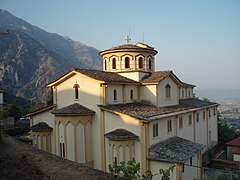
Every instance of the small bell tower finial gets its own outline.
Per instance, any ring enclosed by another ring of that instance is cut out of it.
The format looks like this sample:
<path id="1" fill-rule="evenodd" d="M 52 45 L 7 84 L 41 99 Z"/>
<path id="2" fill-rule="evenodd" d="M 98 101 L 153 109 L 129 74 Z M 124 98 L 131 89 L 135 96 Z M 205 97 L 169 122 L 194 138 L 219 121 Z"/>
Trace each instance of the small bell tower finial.
<path id="1" fill-rule="evenodd" d="M 129 44 L 131 41 L 131 39 L 129 35 L 127 35 L 126 39 L 125 39 L 127 44 Z"/>

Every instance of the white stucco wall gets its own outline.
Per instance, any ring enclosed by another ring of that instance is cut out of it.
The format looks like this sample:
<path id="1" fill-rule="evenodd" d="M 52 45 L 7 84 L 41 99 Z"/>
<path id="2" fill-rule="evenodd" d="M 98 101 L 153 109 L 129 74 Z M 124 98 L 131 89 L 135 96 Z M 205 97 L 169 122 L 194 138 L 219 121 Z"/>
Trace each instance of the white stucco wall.
<path id="1" fill-rule="evenodd" d="M 85 152 L 84 143 L 85 145 L 84 136 L 84 126 L 79 122 L 76 127 L 76 149 L 77 151 L 76 156 L 77 162 L 81 163 L 85 163 Z"/>
<path id="2" fill-rule="evenodd" d="M 138 99 L 138 95 L 139 97 L 138 92 L 138 87 L 135 85 L 126 85 L 125 91 L 126 97 L 126 103 L 130 103 L 131 102 L 139 100 Z M 132 89 L 133 91 L 133 98 L 131 101 L 130 93 Z"/>
<path id="3" fill-rule="evenodd" d="M 135 141 L 135 157 L 136 161 L 141 163 L 141 125 L 139 121 L 127 116 L 123 116 L 117 115 L 104 111 L 105 115 L 105 133 L 107 133 L 114 130 L 122 128 L 127 130 L 133 133 L 138 136 L 140 141 Z M 106 161 L 106 168 L 108 171 L 108 166 L 111 162 L 110 158 L 108 157 L 110 156 L 109 151 L 108 141 L 105 137 L 106 149 L 106 156 L 108 161 Z"/>
<path id="4" fill-rule="evenodd" d="M 144 86 L 141 86 L 140 89 L 140 101 L 143 101 L 150 102 L 154 105 L 157 105 L 157 86 L 155 85 L 148 85 Z"/>
<path id="5" fill-rule="evenodd" d="M 166 77 L 165 79 L 160 82 L 157 89 L 158 93 L 157 104 L 159 107 L 162 106 L 168 106 L 175 105 L 179 104 L 179 99 L 178 94 L 179 96 L 179 92 L 178 88 L 179 89 L 177 85 L 170 77 Z M 170 98 L 166 98 L 165 91 L 165 87 L 168 83 L 171 87 L 171 96 Z"/>
<path id="6" fill-rule="evenodd" d="M 210 119 L 208 119 L 209 131 L 211 131 L 211 137 L 209 134 L 209 142 L 210 140 L 209 145 L 210 147 L 215 146 L 213 145 L 217 144 L 218 138 L 218 124 L 217 115 L 217 110 L 216 111 L 215 109 L 216 114 L 214 116 L 213 111 L 213 109 L 216 107 L 213 108 L 209 108 L 211 111 L 211 117 L 207 117 Z"/>
<path id="7" fill-rule="evenodd" d="M 175 118 L 176 117 L 171 117 L 167 118 L 164 118 L 159 120 L 153 121 L 149 124 L 149 145 L 151 145 L 160 141 L 162 141 L 168 138 L 172 137 L 176 135 Z M 154 123 L 158 123 L 158 137 L 153 138 L 153 125 Z M 172 131 L 170 132 L 168 132 L 168 130 L 167 126 L 168 120 L 172 120 Z"/>
<path id="8" fill-rule="evenodd" d="M 100 96 L 100 82 L 86 76 L 77 74 L 62 83 L 57 86 L 57 107 L 58 109 L 77 102 L 91 109 L 92 108 L 93 110 L 96 109 L 96 104 L 99 104 Z M 77 101 L 75 98 L 75 89 L 72 87 L 76 84 L 80 85 L 79 92 L 79 98 Z"/>
<path id="9" fill-rule="evenodd" d="M 233 154 L 233 160 L 236 161 L 240 161 L 240 154 Z"/>
<path id="10" fill-rule="evenodd" d="M 116 104 L 123 103 L 124 99 L 123 100 L 124 96 L 124 89 L 123 85 L 116 85 L 108 84 L 106 90 L 107 104 Z M 114 96 L 113 93 L 115 89 L 117 92 L 117 100 L 114 100 Z"/>
<path id="11" fill-rule="evenodd" d="M 182 177 L 183 180 L 188 179 L 200 179 L 201 173 L 201 169 L 196 167 L 201 167 L 200 160 L 199 158 L 198 160 L 198 156 L 196 153 L 192 158 L 192 166 L 190 163 L 190 159 L 185 162 L 184 168 L 184 172 L 182 172 Z M 182 169 L 180 170 L 182 171 Z"/>
<path id="12" fill-rule="evenodd" d="M 193 117 L 193 113 L 186 113 L 178 116 L 177 127 L 178 128 L 177 135 L 178 136 L 182 138 L 187 139 L 191 141 L 194 141 L 194 126 Z M 183 128 L 179 128 L 179 117 L 182 117 L 183 121 Z M 190 126 L 189 123 L 189 115 L 192 115 L 192 123 Z"/>
<path id="13" fill-rule="evenodd" d="M 54 119 L 54 115 L 50 113 L 52 110 L 52 109 L 47 111 L 34 115 L 32 118 L 32 122 L 30 122 L 32 127 L 32 125 L 35 125 L 39 123 L 42 122 L 48 123 L 47 124 L 54 129 Z M 51 133 L 50 140 L 51 138 L 51 149 L 52 153 L 56 154 L 55 153 L 55 149 L 54 136 L 54 130 Z"/>
<path id="14" fill-rule="evenodd" d="M 206 110 L 200 110 L 202 111 L 197 111 L 195 114 L 195 123 L 196 129 L 195 127 L 196 131 L 196 142 L 204 145 L 207 146 L 207 130 L 206 111 L 205 114 L 205 119 L 203 119 L 203 112 Z M 197 123 L 197 113 L 199 113 L 199 120 Z"/>
<path id="15" fill-rule="evenodd" d="M 66 150 L 67 150 L 66 154 L 66 158 L 73 161 L 74 159 L 74 129 L 73 125 L 69 122 L 66 127 L 66 138 L 67 142 L 66 143 Z"/>
<path id="16" fill-rule="evenodd" d="M 142 78 L 148 74 L 150 73 L 144 72 L 119 72 L 118 74 L 125 77 L 133 80 L 139 82 Z"/>

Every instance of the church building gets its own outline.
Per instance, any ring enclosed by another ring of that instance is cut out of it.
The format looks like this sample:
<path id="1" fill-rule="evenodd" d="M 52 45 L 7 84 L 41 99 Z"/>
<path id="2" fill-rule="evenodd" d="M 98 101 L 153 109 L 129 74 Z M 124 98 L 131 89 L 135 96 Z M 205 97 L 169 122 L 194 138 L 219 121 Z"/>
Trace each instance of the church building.
<path id="1" fill-rule="evenodd" d="M 29 114 L 31 126 L 31 137 L 33 141 L 33 146 L 76 162 L 83 163 L 90 167 L 109 172 L 108 165 L 134 159 L 141 164 L 141 173 L 149 170 L 154 174 L 158 173 L 160 169 L 166 169 L 174 164 L 173 179 L 201 179 L 202 154 L 215 145 L 218 141 L 217 130 L 217 104 L 203 101 L 194 97 L 194 85 L 186 83 L 178 78 L 172 71 L 155 71 L 155 56 L 158 52 L 153 48 L 144 43 L 130 44 L 129 43 L 99 52 L 103 60 L 103 70 L 73 69 L 47 85 L 53 92 L 53 105 L 47 107 Z M 159 179 L 160 175 L 152 178 Z"/>

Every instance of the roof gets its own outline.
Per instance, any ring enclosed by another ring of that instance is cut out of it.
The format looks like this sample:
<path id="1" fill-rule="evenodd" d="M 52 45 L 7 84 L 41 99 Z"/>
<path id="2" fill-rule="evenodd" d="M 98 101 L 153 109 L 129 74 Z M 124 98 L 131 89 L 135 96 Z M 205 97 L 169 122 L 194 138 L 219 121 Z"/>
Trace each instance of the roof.
<path id="1" fill-rule="evenodd" d="M 109 132 L 104 135 L 105 137 L 111 140 L 134 140 L 138 139 L 138 136 L 131 132 L 125 129 L 116 129 L 116 130 Z"/>
<path id="2" fill-rule="evenodd" d="M 41 122 L 37 124 L 32 126 L 30 129 L 31 130 L 34 132 L 41 132 L 52 131 L 53 128 L 48 125 L 48 124 L 44 122 Z"/>
<path id="3" fill-rule="evenodd" d="M 183 82 L 182 83 L 183 87 L 197 87 L 194 85 Z"/>
<path id="4" fill-rule="evenodd" d="M 157 83 L 157 84 L 163 80 L 167 77 L 169 76 L 174 82 L 180 86 L 183 86 L 183 84 L 179 78 L 170 70 L 165 70 L 167 71 L 158 71 L 150 73 L 149 75 L 144 77 L 141 82 L 141 83 L 145 84 L 152 83 Z"/>
<path id="5" fill-rule="evenodd" d="M 162 141 L 157 143 L 153 145 L 149 148 L 149 156 L 148 158 L 152 160 L 163 161 L 179 163 L 184 163 L 196 154 L 201 151 L 204 147 L 204 145 L 190 141 L 190 140 L 185 139 L 175 136 Z"/>
<path id="6" fill-rule="evenodd" d="M 139 84 L 139 82 L 133 80 L 122 76 L 116 73 L 112 72 L 108 72 L 96 70 L 83 69 L 77 68 L 75 68 L 65 74 L 61 76 L 57 79 L 49 83 L 48 86 L 58 85 L 59 84 L 75 75 L 75 74 L 80 73 L 93 79 L 110 83 L 134 83 Z"/>
<path id="7" fill-rule="evenodd" d="M 161 81 L 171 74 L 173 72 L 171 71 L 159 71 L 151 73 L 147 76 L 145 77 L 144 78 L 141 82 L 144 83 L 157 83 Z"/>
<path id="8" fill-rule="evenodd" d="M 26 116 L 30 116 L 40 113 L 50 110 L 54 109 L 56 107 L 55 103 L 54 105 L 47 106 L 37 110 L 33 111 L 26 115 Z"/>
<path id="9" fill-rule="evenodd" d="M 236 149 L 231 152 L 233 154 L 235 154 L 240 155 L 240 149 Z"/>
<path id="10" fill-rule="evenodd" d="M 139 83 L 135 81 L 128 78 L 122 76 L 114 72 L 107 72 L 103 71 L 95 70 L 79 69 L 78 68 L 74 69 L 74 70 L 83 74 L 94 79 L 107 82 L 128 83 Z"/>
<path id="11" fill-rule="evenodd" d="M 106 50 L 102 51 L 98 54 L 103 55 L 106 53 L 113 51 L 125 51 L 123 52 L 132 51 L 151 51 L 155 54 L 159 53 L 154 49 L 155 48 L 149 46 L 149 45 L 139 42 L 139 43 L 134 44 L 136 45 L 132 44 L 125 44 L 116 46 Z"/>
<path id="12" fill-rule="evenodd" d="M 236 138 L 231 141 L 226 143 L 226 145 L 231 146 L 233 146 L 240 147 L 240 137 L 239 137 L 237 138 Z"/>
<path id="13" fill-rule="evenodd" d="M 68 106 L 58 109 L 53 110 L 52 113 L 52 114 L 57 115 L 92 115 L 96 113 L 92 110 L 77 103 L 73 103 L 75 104 L 72 104 Z"/>
<path id="14" fill-rule="evenodd" d="M 5 93 L 5 90 L 1 88 L 0 89 L 0 93 Z"/>
<path id="15" fill-rule="evenodd" d="M 160 117 L 160 115 L 170 115 L 173 113 L 179 113 L 179 114 L 184 112 L 187 110 L 189 110 L 197 108 L 201 108 L 212 105 L 217 105 L 216 103 L 206 102 L 203 101 L 195 98 L 191 98 L 189 99 L 179 100 L 179 105 L 170 106 L 162 107 L 158 107 L 154 105 L 148 104 L 141 102 L 137 102 L 122 104 L 109 105 L 103 106 L 105 105 L 99 105 L 100 108 L 111 111 L 116 112 L 117 112 L 145 121 L 150 121 Z"/>

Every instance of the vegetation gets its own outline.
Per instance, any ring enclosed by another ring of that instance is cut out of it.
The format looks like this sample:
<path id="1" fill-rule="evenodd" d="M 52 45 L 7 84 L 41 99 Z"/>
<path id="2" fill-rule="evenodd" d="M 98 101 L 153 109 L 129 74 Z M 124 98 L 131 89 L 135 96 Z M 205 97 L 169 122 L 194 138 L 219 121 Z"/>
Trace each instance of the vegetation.
<path id="1" fill-rule="evenodd" d="M 120 162 L 120 165 L 117 165 L 117 163 L 115 161 L 113 165 L 110 164 L 109 166 L 109 170 L 112 175 L 112 179 L 119 179 L 138 180 L 148 180 L 152 179 L 152 177 L 159 174 L 162 175 L 161 180 L 170 180 L 171 172 L 173 172 L 175 165 L 170 166 L 169 169 L 163 170 L 165 169 L 160 169 L 158 174 L 153 175 L 149 170 L 145 172 L 146 173 L 141 176 L 140 173 L 140 163 L 137 163 L 135 159 L 131 160 L 129 160 L 126 164 L 125 161 Z"/>
<path id="2" fill-rule="evenodd" d="M 9 105 L 5 106 L 2 112 L 0 112 L 0 119 L 1 119 L 9 117 L 14 117 L 14 119 L 18 119 L 22 117 L 23 115 L 22 109 L 15 104 L 7 104 Z"/>
<path id="3" fill-rule="evenodd" d="M 226 123 L 219 123 L 218 126 L 218 138 L 219 142 L 225 143 L 230 141 L 238 137 L 238 135 L 236 134 L 234 130 L 229 128 Z"/>

